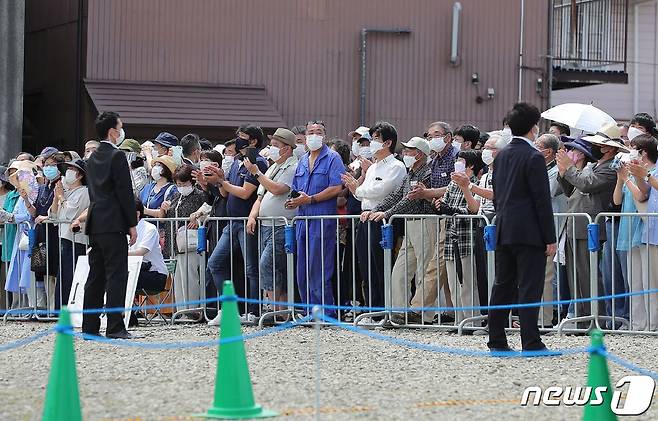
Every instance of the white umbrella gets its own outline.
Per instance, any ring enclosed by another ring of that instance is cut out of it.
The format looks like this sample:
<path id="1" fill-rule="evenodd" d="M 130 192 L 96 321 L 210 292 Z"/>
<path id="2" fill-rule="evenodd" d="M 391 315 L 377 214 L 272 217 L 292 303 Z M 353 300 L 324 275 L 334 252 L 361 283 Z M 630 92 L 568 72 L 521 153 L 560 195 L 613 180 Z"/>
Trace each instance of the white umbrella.
<path id="1" fill-rule="evenodd" d="M 543 112 L 540 116 L 546 119 L 565 124 L 573 128 L 579 129 L 589 133 L 595 133 L 604 125 L 608 123 L 616 124 L 616 122 L 610 115 L 590 104 L 566 103 L 551 108 Z"/>

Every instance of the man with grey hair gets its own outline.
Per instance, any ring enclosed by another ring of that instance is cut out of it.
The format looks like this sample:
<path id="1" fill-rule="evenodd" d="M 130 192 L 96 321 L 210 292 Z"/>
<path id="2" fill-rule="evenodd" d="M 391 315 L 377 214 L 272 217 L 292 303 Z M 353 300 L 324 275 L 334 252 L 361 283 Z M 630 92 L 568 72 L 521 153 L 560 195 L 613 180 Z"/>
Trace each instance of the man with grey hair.
<path id="1" fill-rule="evenodd" d="M 566 211 L 566 198 L 557 179 L 558 175 L 558 169 L 555 159 L 558 151 L 562 146 L 561 142 L 557 136 L 549 133 L 540 135 L 534 143 L 538 150 L 544 155 L 549 181 L 551 198 L 553 213 L 561 213 Z M 563 266 L 553 262 L 553 256 L 549 256 L 547 260 L 543 296 L 544 301 L 552 301 L 554 294 L 557 295 L 557 282 L 560 281 L 560 290 L 562 297 L 559 299 L 569 299 L 568 284 L 566 277 L 566 270 Z M 540 311 L 539 323 L 543 327 L 548 328 L 552 328 L 553 313 L 552 306 L 545 306 Z M 566 222 L 566 218 L 558 222 L 558 232 L 561 232 L 561 226 Z"/>

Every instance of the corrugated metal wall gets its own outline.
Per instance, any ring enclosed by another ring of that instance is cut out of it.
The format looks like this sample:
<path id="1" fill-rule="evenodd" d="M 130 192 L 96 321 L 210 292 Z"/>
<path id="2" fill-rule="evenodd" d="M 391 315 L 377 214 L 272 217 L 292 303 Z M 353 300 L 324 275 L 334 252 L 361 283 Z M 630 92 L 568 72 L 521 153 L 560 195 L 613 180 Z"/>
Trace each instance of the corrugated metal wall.
<path id="1" fill-rule="evenodd" d="M 288 125 L 299 124 L 311 119 L 325 119 L 331 134 L 343 136 L 359 122 L 360 32 L 362 28 L 409 28 L 411 35 L 374 34 L 368 37 L 367 123 L 385 118 L 396 124 L 402 139 L 422 132 L 428 122 L 441 118 L 454 124 L 468 121 L 487 129 L 499 128 L 502 116 L 518 96 L 518 67 L 520 0 L 463 0 L 462 23 L 460 42 L 461 63 L 457 68 L 449 66 L 452 1 L 440 0 L 139 0 L 89 0 L 89 21 L 86 78 L 95 79 L 264 85 Z M 545 69 L 548 1 L 525 0 L 525 66 Z M 541 100 L 535 90 L 535 80 L 542 75 L 526 69 L 523 98 L 539 104 Z M 496 89 L 495 99 L 479 104 L 474 99 L 479 95 L 485 97 L 488 86 Z M 476 88 L 470 81 L 472 72 L 479 72 L 480 83 Z"/>

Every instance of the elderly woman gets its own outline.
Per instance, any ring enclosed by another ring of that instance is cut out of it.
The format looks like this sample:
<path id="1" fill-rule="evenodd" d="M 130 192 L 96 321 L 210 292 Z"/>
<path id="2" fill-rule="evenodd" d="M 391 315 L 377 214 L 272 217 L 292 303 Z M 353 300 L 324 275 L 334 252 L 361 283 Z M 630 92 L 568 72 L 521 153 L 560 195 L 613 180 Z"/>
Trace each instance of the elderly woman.
<path id="1" fill-rule="evenodd" d="M 446 235 L 444 257 L 446 261 L 447 275 L 453 303 L 458 307 L 479 306 L 479 300 L 478 293 L 475 289 L 473 246 L 477 226 L 477 222 L 464 219 L 446 219 Z M 476 175 L 485 167 L 479 152 L 466 150 L 458 153 L 454 168 L 454 173 L 443 197 L 435 201 L 439 214 L 456 215 L 466 215 L 470 214 L 465 192 L 471 188 L 472 184 L 479 184 Z M 457 311 L 455 318 L 456 323 L 461 322 L 466 316 L 467 312 Z M 474 315 L 475 311 L 470 311 L 469 317 Z M 461 180 L 467 180 L 466 184 Z"/>
<path id="2" fill-rule="evenodd" d="M 166 249 L 175 252 L 177 264 L 174 281 L 174 293 L 176 302 L 196 301 L 201 299 L 201 290 L 206 287 L 200 283 L 200 269 L 202 256 L 196 253 L 197 243 L 197 233 L 198 223 L 194 221 L 187 222 L 179 221 L 167 226 L 165 230 Z M 159 217 L 176 218 L 187 218 L 205 202 L 206 194 L 194 186 L 192 175 L 194 167 L 185 164 L 175 170 L 174 177 L 178 190 L 173 196 L 171 201 L 165 201 L 161 208 Z M 178 306 L 177 311 L 201 307 L 197 304 L 186 306 Z"/>
<path id="3" fill-rule="evenodd" d="M 68 303 L 74 272 L 74 268 L 78 257 L 85 255 L 88 241 L 87 237 L 84 233 L 84 227 L 74 233 L 71 228 L 71 222 L 80 216 L 88 208 L 90 203 L 89 195 L 86 185 L 86 163 L 80 160 L 60 164 L 60 171 L 65 175 L 55 188 L 55 197 L 49 211 L 49 218 L 60 221 L 59 230 L 61 253 L 60 277 L 57 284 L 55 300 L 55 308 L 59 309 L 62 304 Z"/>

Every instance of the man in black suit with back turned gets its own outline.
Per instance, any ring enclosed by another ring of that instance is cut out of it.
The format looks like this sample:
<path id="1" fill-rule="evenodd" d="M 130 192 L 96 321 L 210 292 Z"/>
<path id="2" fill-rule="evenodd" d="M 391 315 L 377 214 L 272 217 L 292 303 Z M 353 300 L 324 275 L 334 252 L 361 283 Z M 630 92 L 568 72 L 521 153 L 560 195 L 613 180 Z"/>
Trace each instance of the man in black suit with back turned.
<path id="1" fill-rule="evenodd" d="M 137 220 L 130 172 L 125 154 L 117 148 L 125 136 L 119 114 L 112 112 L 104 112 L 97 117 L 95 124 L 99 138 L 103 140 L 98 148 L 87 161 L 87 181 L 90 199 L 90 204 L 86 219 L 86 232 L 89 236 L 89 263 L 90 269 L 85 288 L 84 309 L 99 308 L 103 307 L 103 295 L 107 292 L 106 307 L 124 307 L 128 275 L 128 242 L 125 235 L 130 235 L 130 245 L 135 243 L 137 235 L 136 230 Z M 106 337 L 116 339 L 130 339 L 131 335 L 125 329 L 122 313 L 107 313 L 107 322 Z M 100 327 L 100 314 L 83 314 L 82 332 L 98 336 Z"/>
<path id="2" fill-rule="evenodd" d="M 545 167 L 544 156 L 533 145 L 539 131 L 537 124 L 540 118 L 539 110 L 535 106 L 525 103 L 516 103 L 507 116 L 507 122 L 514 136 L 511 142 L 499 152 L 496 158 L 496 170 L 493 174 L 494 203 L 497 216 L 496 279 L 492 289 L 490 305 L 503 305 L 514 304 L 518 295 L 518 303 L 540 302 L 543 291 L 546 257 L 556 252 L 556 240 L 548 176 Z M 520 321 L 522 347 L 525 352 L 547 349 L 541 339 L 537 324 L 538 318 L 537 308 L 518 308 Z M 489 338 L 488 347 L 493 351 L 510 351 L 504 328 L 511 309 L 489 310 Z"/>

